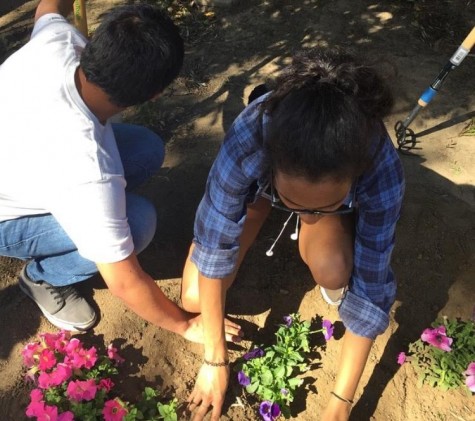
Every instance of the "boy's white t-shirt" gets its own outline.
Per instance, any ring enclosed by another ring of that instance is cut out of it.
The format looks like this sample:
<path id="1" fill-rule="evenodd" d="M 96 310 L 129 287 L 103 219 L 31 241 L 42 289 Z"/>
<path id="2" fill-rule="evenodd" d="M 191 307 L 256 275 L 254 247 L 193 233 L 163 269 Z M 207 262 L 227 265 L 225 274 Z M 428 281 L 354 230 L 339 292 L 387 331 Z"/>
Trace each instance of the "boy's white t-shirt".
<path id="1" fill-rule="evenodd" d="M 87 40 L 59 14 L 47 14 L 38 19 L 29 42 L 5 61 L 0 67 L 0 222 L 26 216 L 50 213 L 54 216 L 75 244 L 83 257 L 98 263 L 110 263 L 122 260 L 132 253 L 134 247 L 126 215 L 125 186 L 124 172 L 110 122 L 103 126 L 87 107 L 78 93 L 74 80 L 80 54 Z"/>

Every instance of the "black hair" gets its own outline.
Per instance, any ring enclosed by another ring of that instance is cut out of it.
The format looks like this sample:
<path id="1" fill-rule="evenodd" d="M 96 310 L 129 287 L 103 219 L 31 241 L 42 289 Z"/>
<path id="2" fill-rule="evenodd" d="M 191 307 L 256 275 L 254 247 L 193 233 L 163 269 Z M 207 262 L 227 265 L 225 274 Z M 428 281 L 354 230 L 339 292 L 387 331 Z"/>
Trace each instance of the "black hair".
<path id="1" fill-rule="evenodd" d="M 372 158 L 371 149 L 376 136 L 380 135 L 383 127 L 381 119 L 390 112 L 393 100 L 389 87 L 377 73 L 375 69 L 358 61 L 354 56 L 340 49 L 317 48 L 299 52 L 293 59 L 292 64 L 284 70 L 276 80 L 275 88 L 262 105 L 264 111 L 271 115 L 268 142 L 272 169 L 294 176 L 300 176 L 312 181 L 317 181 L 327 176 L 339 179 L 358 177 L 369 165 Z"/>
<path id="2" fill-rule="evenodd" d="M 178 29 L 167 15 L 157 7 L 146 4 L 135 4 L 117 7 L 108 12 L 83 51 L 80 60 L 80 65 L 88 81 L 100 87 L 108 95 L 111 102 L 120 107 L 127 107 L 145 102 L 164 90 L 177 76 L 183 63 L 184 49 L 183 42 Z"/>

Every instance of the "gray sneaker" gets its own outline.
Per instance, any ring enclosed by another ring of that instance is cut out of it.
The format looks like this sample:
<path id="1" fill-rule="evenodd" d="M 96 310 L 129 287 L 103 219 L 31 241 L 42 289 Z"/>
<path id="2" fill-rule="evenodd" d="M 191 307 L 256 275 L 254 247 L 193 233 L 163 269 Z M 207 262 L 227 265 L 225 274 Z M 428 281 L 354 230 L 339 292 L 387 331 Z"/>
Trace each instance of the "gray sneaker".
<path id="1" fill-rule="evenodd" d="M 87 330 L 93 326 L 97 319 L 95 311 L 87 302 L 84 298 L 80 297 L 73 286 L 55 287 L 43 281 L 33 282 L 28 276 L 26 272 L 26 266 L 24 266 L 19 277 L 19 285 L 22 291 L 35 302 L 49 321 L 54 325 L 62 329 L 70 331 L 83 331 Z"/>

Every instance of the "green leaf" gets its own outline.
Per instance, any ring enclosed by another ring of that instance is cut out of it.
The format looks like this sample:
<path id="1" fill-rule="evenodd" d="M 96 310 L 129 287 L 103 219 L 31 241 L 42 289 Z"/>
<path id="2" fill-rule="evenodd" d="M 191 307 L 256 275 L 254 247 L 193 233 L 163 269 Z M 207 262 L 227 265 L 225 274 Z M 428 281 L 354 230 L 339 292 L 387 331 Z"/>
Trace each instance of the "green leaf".
<path id="1" fill-rule="evenodd" d="M 274 376 L 273 376 L 271 371 L 269 370 L 267 370 L 262 372 L 261 377 L 260 379 L 262 384 L 266 386 L 272 385 L 274 381 Z"/>
<path id="2" fill-rule="evenodd" d="M 251 385 L 246 386 L 246 389 L 247 393 L 253 394 L 257 389 L 259 387 L 260 383 L 261 382 L 257 381 L 250 384 Z"/>

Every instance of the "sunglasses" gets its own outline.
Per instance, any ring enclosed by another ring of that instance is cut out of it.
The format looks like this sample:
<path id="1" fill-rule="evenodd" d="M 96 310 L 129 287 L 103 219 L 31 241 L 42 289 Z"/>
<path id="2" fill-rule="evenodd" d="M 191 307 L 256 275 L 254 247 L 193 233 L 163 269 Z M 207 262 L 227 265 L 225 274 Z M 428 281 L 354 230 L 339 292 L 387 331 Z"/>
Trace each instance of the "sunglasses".
<path id="1" fill-rule="evenodd" d="M 342 205 L 337 209 L 332 211 L 328 211 L 315 209 L 296 209 L 285 206 L 279 197 L 274 188 L 273 180 L 272 177 L 270 182 L 271 200 L 271 205 L 273 208 L 287 212 L 294 213 L 298 215 L 313 215 L 320 216 L 341 215 L 353 213 L 355 209 L 354 205 L 355 199 L 356 185 L 353 191 L 353 195 L 351 200 L 348 205 Z"/>

